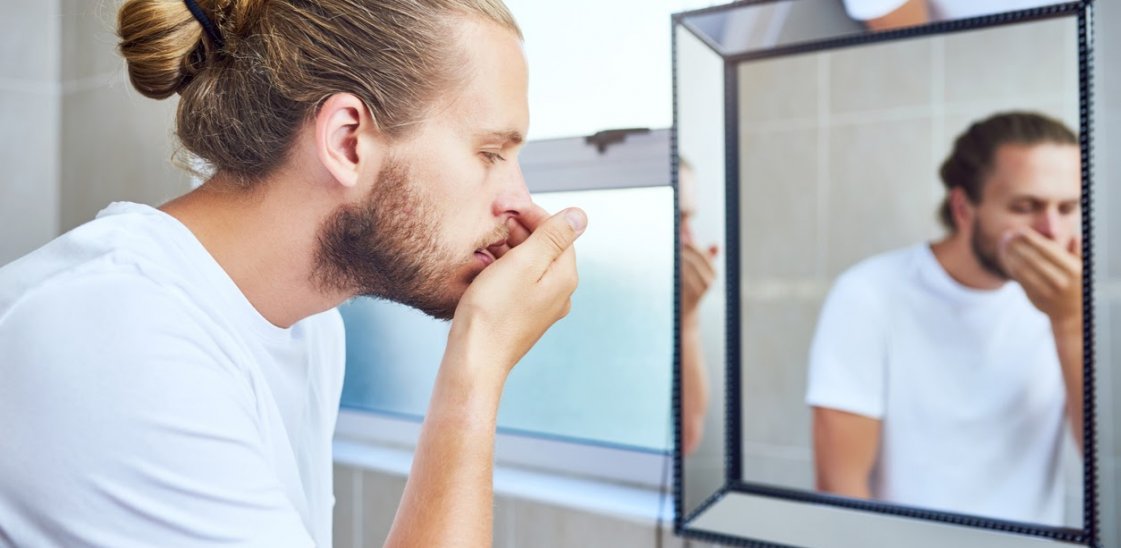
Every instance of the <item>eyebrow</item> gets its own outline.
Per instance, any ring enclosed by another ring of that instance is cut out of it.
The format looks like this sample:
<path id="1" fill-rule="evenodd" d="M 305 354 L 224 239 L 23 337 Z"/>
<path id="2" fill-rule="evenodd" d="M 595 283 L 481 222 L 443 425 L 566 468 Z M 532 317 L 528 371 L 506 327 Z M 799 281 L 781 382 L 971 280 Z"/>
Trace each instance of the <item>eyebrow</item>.
<path id="1" fill-rule="evenodd" d="M 476 135 L 478 139 L 488 141 L 500 141 L 514 145 L 518 145 L 524 142 L 524 136 L 517 130 L 491 130 L 481 132 Z"/>

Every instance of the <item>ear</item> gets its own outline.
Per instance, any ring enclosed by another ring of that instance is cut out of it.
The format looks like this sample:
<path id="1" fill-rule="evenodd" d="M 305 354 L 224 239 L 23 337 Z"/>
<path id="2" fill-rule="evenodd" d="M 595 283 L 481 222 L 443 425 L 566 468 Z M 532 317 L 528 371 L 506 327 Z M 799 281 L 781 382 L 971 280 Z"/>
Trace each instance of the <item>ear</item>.
<path id="1" fill-rule="evenodd" d="M 373 119 L 364 103 L 354 95 L 347 93 L 338 93 L 329 97 L 319 109 L 315 117 L 315 144 L 318 159 L 340 185 L 349 188 L 357 186 L 363 172 L 376 172 L 384 155 L 384 145 Z"/>
<path id="2" fill-rule="evenodd" d="M 963 189 L 959 187 L 955 187 L 950 190 L 949 201 L 951 214 L 954 220 L 954 224 L 958 231 L 969 230 L 973 223 L 975 215 L 975 206 L 971 201 Z"/>

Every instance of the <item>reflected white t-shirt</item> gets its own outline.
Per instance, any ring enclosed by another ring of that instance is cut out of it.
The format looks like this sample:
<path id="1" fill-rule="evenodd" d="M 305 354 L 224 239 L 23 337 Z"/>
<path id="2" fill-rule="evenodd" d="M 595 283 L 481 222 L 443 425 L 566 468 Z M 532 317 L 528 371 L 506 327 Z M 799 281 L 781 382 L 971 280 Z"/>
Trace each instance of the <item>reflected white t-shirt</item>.
<path id="1" fill-rule="evenodd" d="M 0 269 L 0 494 L 0 546 L 178 546 L 212 544 L 272 547 L 331 546 L 332 481 L 331 440 L 339 403 L 345 354 L 342 321 L 335 310 L 309 317 L 284 330 L 263 318 L 190 231 L 174 218 L 151 207 L 117 202 L 100 213 L 97 218 Z"/>
<path id="2" fill-rule="evenodd" d="M 930 0 L 930 16 L 933 21 L 946 21 L 1021 10 L 1058 3 L 1058 0 Z M 885 16 L 902 7 L 908 0 L 844 0 L 845 9 L 849 16 L 856 20 L 865 21 Z"/>
<path id="3" fill-rule="evenodd" d="M 1065 387 L 1048 318 L 1033 306 L 1018 283 L 1009 282 L 996 291 L 974 290 L 961 285 L 947 274 L 926 243 L 867 259 L 840 275 L 824 303 L 811 348 L 806 401 L 808 405 L 841 410 L 881 420 L 881 442 L 872 480 L 873 497 L 899 504 L 1020 521 L 1061 525 L 1064 517 L 1063 444 L 1071 441 L 1065 411 Z"/>

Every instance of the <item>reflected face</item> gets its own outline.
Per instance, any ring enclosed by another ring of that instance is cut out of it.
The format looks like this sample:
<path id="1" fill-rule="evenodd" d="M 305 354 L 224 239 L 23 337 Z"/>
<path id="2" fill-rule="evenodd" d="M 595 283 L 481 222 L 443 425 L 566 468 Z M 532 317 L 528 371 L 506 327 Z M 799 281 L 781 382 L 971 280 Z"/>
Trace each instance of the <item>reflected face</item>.
<path id="1" fill-rule="evenodd" d="M 435 104 L 430 115 L 405 140 L 393 144 L 364 203 L 342 206 L 325 225 L 320 238 L 326 265 L 322 270 L 328 283 L 362 294 L 398 301 L 441 319 L 450 319 L 469 284 L 506 249 L 509 222 L 532 204 L 517 159 L 528 124 L 527 67 L 519 38 L 512 32 L 492 23 L 465 18 L 459 39 L 465 75 L 453 97 Z"/>
<path id="2" fill-rule="evenodd" d="M 1009 279 L 997 259 L 997 248 L 1002 235 L 1013 229 L 1030 228 L 1059 244 L 1066 250 L 1080 235 L 1080 216 L 1081 178 L 1080 150 L 1077 146 L 1064 144 L 1042 144 L 1038 145 L 1004 145 L 998 149 L 994 159 L 992 172 L 982 187 L 981 201 L 973 206 L 974 214 L 972 225 L 971 243 L 976 258 L 987 271 L 1003 279 Z"/>
<path id="3" fill-rule="evenodd" d="M 680 217 L 679 227 L 681 243 L 685 245 L 694 245 L 695 243 L 691 225 L 692 219 L 696 215 L 695 176 L 693 169 L 686 164 L 682 164 L 679 168 L 678 185 L 678 194 Z"/>

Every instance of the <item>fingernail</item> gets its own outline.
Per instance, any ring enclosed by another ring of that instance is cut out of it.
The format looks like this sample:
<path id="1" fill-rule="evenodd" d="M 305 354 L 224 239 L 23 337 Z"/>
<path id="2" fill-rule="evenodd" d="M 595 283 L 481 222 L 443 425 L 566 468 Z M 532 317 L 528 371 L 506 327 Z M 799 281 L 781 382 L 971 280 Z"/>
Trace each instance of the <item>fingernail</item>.
<path id="1" fill-rule="evenodd" d="M 583 211 L 577 208 L 571 208 L 565 211 L 565 218 L 570 225 L 577 233 L 581 233 L 586 226 L 587 222 L 586 216 Z"/>

